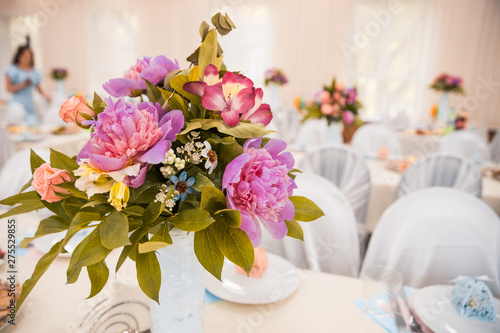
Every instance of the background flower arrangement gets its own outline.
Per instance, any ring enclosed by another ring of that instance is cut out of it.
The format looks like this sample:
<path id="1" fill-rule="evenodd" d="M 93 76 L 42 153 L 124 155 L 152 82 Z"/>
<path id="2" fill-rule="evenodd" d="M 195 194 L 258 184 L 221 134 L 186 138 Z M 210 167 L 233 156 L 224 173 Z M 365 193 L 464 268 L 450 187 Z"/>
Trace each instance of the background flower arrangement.
<path id="1" fill-rule="evenodd" d="M 67 78 L 68 74 L 68 72 L 66 68 L 62 68 L 58 67 L 57 68 L 53 68 L 51 71 L 51 77 L 56 80 L 61 80 L 61 81 Z"/>
<path id="2" fill-rule="evenodd" d="M 92 230 L 73 251 L 67 272 L 67 283 L 75 283 L 85 266 L 91 283 L 90 298 L 100 292 L 110 276 L 105 259 L 113 249 L 122 248 L 116 268 L 117 272 L 127 258 L 135 261 L 139 286 L 150 298 L 157 301 L 161 282 L 161 273 L 155 250 L 171 245 L 170 230 L 174 228 L 194 233 L 194 251 L 199 261 L 212 274 L 220 280 L 225 257 L 249 273 L 254 262 L 254 247 L 259 245 L 261 238 L 261 225 L 275 238 L 291 237 L 303 239 L 303 233 L 298 221 L 311 222 L 324 214 L 311 200 L 294 195 L 294 160 L 284 141 L 262 137 L 272 132 L 264 127 L 273 119 L 269 105 L 262 103 L 263 91 L 244 75 L 226 70 L 216 34 L 225 35 L 235 27 L 229 17 L 218 13 L 212 19 L 213 29 L 205 21 L 200 25 L 201 45 L 187 59 L 191 64 L 190 68 L 180 69 L 178 63 L 162 56 L 141 58 L 119 78 L 110 80 L 103 87 L 112 97 L 102 98 L 95 93 L 91 105 L 85 99 L 74 96 L 63 104 L 59 113 L 63 120 L 91 130 L 90 139 L 78 155 L 72 158 L 51 149 L 50 161 L 44 161 L 35 152 L 31 153 L 32 180 L 25 185 L 20 193 L 0 202 L 14 207 L 0 218 L 47 208 L 54 214 L 41 221 L 34 238 L 66 230 L 66 236 L 39 260 L 31 277 L 25 282 L 17 307 L 21 305 L 40 278 L 74 235 L 83 228 Z M 140 101 L 127 101 L 124 97 L 140 97 Z M 25 247 L 33 238 L 22 241 Z M 34 190 L 27 191 L 31 184 Z"/>
<path id="3" fill-rule="evenodd" d="M 464 90 L 462 86 L 463 82 L 461 77 L 457 77 L 444 73 L 443 73 L 438 76 L 434 80 L 430 87 L 434 90 L 440 92 L 450 92 L 455 93 L 464 94 Z"/>
<path id="4" fill-rule="evenodd" d="M 334 78 L 330 86 L 325 85 L 322 91 L 318 94 L 316 96 L 313 101 L 305 102 L 296 99 L 295 103 L 296 107 L 304 113 L 302 120 L 303 122 L 309 119 L 317 119 L 326 118 L 328 123 L 341 121 L 346 125 L 350 125 L 354 123 L 362 105 L 357 98 L 357 91 L 355 87 L 345 89 L 345 85 L 339 82 Z"/>
<path id="5" fill-rule="evenodd" d="M 265 85 L 267 86 L 271 84 L 274 84 L 280 86 L 286 85 L 288 82 L 288 80 L 286 76 L 282 70 L 276 68 L 272 68 L 272 69 L 267 70 L 265 74 Z"/>

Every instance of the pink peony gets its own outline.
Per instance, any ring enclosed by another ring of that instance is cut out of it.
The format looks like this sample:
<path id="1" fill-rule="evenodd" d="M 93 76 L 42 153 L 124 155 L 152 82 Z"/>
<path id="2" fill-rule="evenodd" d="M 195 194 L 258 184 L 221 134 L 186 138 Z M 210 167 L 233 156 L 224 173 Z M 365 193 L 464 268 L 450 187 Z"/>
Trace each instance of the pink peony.
<path id="1" fill-rule="evenodd" d="M 58 193 L 70 194 L 69 191 L 56 186 L 65 182 L 72 180 L 67 170 L 52 168 L 47 162 L 38 167 L 35 171 L 33 175 L 33 180 L 31 184 L 32 186 L 41 197 L 41 199 L 51 203 L 59 201 L 63 198 L 56 194 Z"/>
<path id="2" fill-rule="evenodd" d="M 329 92 L 327 91 L 322 91 L 320 95 L 320 101 L 322 104 L 329 103 L 329 104 L 333 102 L 333 100 Z"/>
<path id="3" fill-rule="evenodd" d="M 288 231 L 285 221 L 293 219 L 295 215 L 295 208 L 289 198 L 296 186 L 293 180 L 287 175 L 294 165 L 294 159 L 290 152 L 283 152 L 287 145 L 283 140 L 273 139 L 260 149 L 262 138 L 246 140 L 243 148 L 245 152 L 229 163 L 223 176 L 223 187 L 226 191 L 227 204 L 229 208 L 239 210 L 241 214 L 241 229 L 245 231 L 255 247 L 261 243 L 261 232 L 259 220 L 274 239 L 279 239 L 285 237 Z"/>
<path id="4" fill-rule="evenodd" d="M 349 110 L 345 110 L 342 115 L 344 123 L 347 125 L 349 125 L 353 123 L 355 119 L 355 115 Z"/>

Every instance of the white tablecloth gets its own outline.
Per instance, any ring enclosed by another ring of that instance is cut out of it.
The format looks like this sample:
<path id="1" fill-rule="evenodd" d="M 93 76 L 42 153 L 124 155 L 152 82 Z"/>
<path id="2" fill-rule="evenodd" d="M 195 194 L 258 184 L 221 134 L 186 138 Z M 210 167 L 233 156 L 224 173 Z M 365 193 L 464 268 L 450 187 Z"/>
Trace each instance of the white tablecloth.
<path id="1" fill-rule="evenodd" d="M 57 135 L 51 134 L 49 130 L 45 128 L 43 128 L 40 134 L 41 140 L 32 142 L 15 140 L 20 136 L 11 136 L 11 137 L 17 151 L 24 148 L 42 148 L 47 149 L 51 148 L 69 156 L 73 156 L 78 154 L 90 137 L 89 133 L 82 130 L 73 134 L 63 134 Z"/>
<path id="2" fill-rule="evenodd" d="M 421 135 L 413 134 L 406 132 L 398 132 L 398 139 L 400 142 L 401 148 L 401 152 L 403 156 L 412 156 L 417 155 L 419 156 L 429 154 L 437 151 L 440 143 L 443 137 L 436 135 Z"/>
<path id="3" fill-rule="evenodd" d="M 359 279 L 301 270 L 299 274 L 301 282 L 297 291 L 289 298 L 274 304 L 262 305 L 240 305 L 223 301 L 205 305 L 205 332 L 210 333 L 259 332 L 347 332 L 357 333 L 386 331 L 354 305 L 354 301 L 363 297 L 363 281 Z M 79 281 L 72 285 L 66 285 L 66 271 L 70 258 L 57 258 L 29 296 L 16 320 L 16 327 L 10 327 L 1 333 L 23 333 L 27 332 L 54 333 L 71 333 L 80 322 L 96 299 L 85 300 L 90 290 L 90 286 L 85 270 L 82 271 Z M 135 281 L 135 268 L 129 259 L 120 270 L 118 281 L 126 285 L 120 289 L 127 288 L 127 296 L 148 304 L 149 300 L 139 289 Z M 29 255 L 18 258 L 17 268 L 19 281 L 25 281 L 31 274 L 38 257 L 32 248 Z M 21 215 L 17 222 L 18 232 L 37 226 L 39 220 L 29 215 Z M 0 224 L 0 243 L 3 248 L 6 243 L 7 226 L 6 219 L 1 219 Z M 112 276 L 119 251 L 114 251 L 107 262 Z M 108 284 L 103 293 L 116 297 L 123 297 L 124 291 L 113 296 Z M 4 279 L 7 275 L 5 264 L 0 270 L 0 278 Z M 116 280 L 110 276 L 111 283 Z M 148 317 L 139 319 L 148 321 Z"/>

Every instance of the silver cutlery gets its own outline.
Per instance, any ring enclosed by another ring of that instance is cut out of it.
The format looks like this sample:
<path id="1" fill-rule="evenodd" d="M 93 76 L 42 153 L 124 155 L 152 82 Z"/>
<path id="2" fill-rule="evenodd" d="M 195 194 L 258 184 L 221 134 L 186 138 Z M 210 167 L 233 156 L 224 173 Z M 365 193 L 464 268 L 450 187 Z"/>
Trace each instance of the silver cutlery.
<path id="1" fill-rule="evenodd" d="M 401 289 L 401 294 L 405 303 L 406 307 L 407 307 L 410 315 L 409 316 L 409 320 L 408 325 L 410 329 L 413 333 L 421 333 L 423 332 L 421 326 L 416 322 L 415 317 L 415 316 L 412 309 L 409 304 L 405 290 L 404 285 Z"/>

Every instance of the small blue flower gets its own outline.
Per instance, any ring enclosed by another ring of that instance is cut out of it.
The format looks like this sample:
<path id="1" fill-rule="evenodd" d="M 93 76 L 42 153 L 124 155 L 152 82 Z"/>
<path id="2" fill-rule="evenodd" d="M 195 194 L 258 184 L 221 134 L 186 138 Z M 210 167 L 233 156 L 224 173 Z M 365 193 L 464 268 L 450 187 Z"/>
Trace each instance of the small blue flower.
<path id="1" fill-rule="evenodd" d="M 195 180 L 194 177 L 189 177 L 191 178 L 187 179 L 187 172 L 183 170 L 179 176 L 179 177 L 172 175 L 170 179 L 174 185 L 174 188 L 179 194 L 174 197 L 174 200 L 177 201 L 180 199 L 181 201 L 185 201 L 187 197 L 187 194 L 191 194 L 195 193 L 195 191 L 191 186 L 195 184 Z"/>

